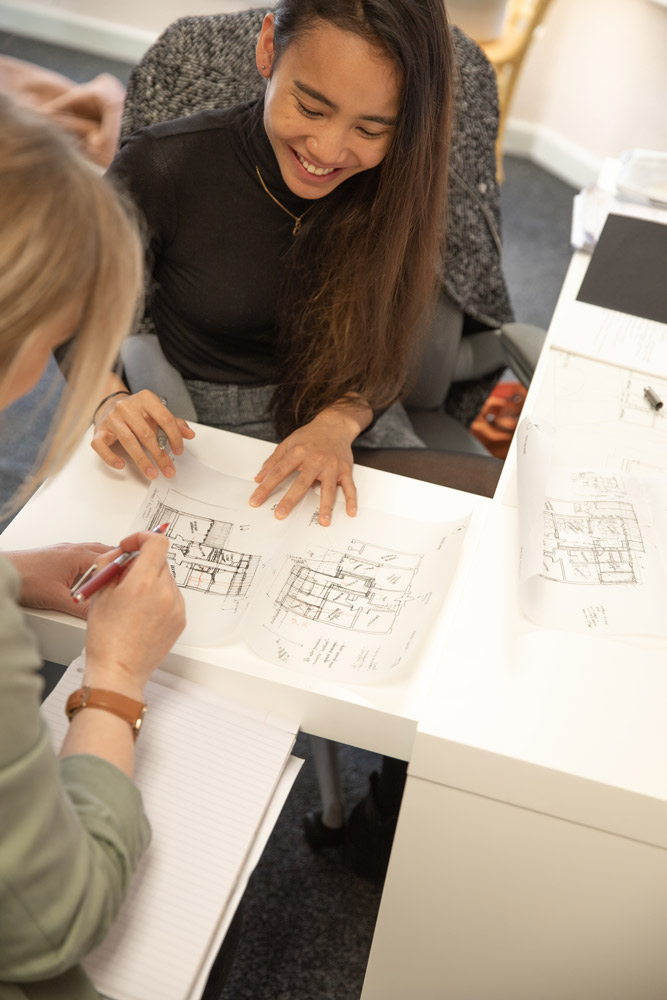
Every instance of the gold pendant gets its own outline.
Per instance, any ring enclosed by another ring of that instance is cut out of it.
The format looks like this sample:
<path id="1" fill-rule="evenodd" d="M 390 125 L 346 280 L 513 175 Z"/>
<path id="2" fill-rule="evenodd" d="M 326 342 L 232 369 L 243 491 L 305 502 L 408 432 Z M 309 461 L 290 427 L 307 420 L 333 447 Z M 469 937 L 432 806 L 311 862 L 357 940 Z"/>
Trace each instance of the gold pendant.
<path id="1" fill-rule="evenodd" d="M 301 217 L 299 217 L 295 219 L 295 224 L 293 228 L 292 235 L 295 236 L 300 232 L 301 226 Z"/>

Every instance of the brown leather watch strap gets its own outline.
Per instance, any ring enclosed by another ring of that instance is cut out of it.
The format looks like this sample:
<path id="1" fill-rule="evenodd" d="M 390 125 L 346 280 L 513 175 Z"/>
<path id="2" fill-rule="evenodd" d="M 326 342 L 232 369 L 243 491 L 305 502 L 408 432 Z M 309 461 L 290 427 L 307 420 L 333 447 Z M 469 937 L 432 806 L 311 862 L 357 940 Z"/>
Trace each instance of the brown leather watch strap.
<path id="1" fill-rule="evenodd" d="M 116 692 L 84 686 L 73 692 L 69 697 L 66 704 L 65 711 L 70 721 L 78 712 L 87 707 L 104 710 L 113 714 L 127 722 L 131 726 L 135 742 L 140 730 L 147 708 L 147 703 L 135 700 Z"/>

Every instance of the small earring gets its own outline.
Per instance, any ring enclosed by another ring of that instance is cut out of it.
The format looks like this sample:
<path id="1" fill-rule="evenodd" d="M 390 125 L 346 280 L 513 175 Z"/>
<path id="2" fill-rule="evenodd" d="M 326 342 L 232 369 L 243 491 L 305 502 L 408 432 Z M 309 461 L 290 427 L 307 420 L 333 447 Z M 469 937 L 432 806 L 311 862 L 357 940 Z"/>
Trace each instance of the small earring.
<path id="1" fill-rule="evenodd" d="M 266 66 L 263 64 L 261 67 L 262 70 L 266 69 Z"/>

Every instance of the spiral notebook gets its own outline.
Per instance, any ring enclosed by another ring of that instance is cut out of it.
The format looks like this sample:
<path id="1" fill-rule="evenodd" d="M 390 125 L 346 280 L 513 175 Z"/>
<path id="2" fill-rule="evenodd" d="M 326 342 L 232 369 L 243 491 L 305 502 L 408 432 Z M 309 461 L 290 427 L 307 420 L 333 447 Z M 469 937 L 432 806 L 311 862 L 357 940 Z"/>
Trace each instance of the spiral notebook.
<path id="1" fill-rule="evenodd" d="M 149 710 L 136 750 L 135 776 L 152 828 L 152 840 L 139 865 L 116 922 L 102 945 L 87 957 L 83 964 L 99 992 L 112 1000 L 184 1000 L 199 996 L 212 962 L 257 857 L 258 836 L 279 784 L 281 791 L 273 819 L 263 825 L 262 847 L 298 770 L 290 756 L 298 727 L 244 713 L 243 709 L 221 699 L 206 689 L 159 671 L 145 689 Z M 80 686 L 84 662 L 81 657 L 72 664 L 41 708 L 51 729 L 55 748 L 60 748 L 67 724 L 63 707 L 70 692 Z"/>

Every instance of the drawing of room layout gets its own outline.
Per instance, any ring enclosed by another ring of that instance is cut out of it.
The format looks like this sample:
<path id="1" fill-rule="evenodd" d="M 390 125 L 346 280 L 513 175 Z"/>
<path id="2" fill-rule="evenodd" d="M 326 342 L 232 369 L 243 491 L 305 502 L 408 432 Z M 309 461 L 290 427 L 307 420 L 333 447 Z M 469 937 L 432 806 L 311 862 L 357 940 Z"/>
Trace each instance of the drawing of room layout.
<path id="1" fill-rule="evenodd" d="M 406 554 L 354 540 L 345 553 L 322 548 L 319 556 L 313 551 L 312 558 L 294 559 L 287 578 L 274 602 L 277 609 L 285 613 L 337 627 L 369 634 L 390 633 L 399 613 L 411 598 L 411 587 L 422 557 L 415 554 Z"/>
<path id="2" fill-rule="evenodd" d="M 626 501 L 606 500 L 566 501 L 546 499 L 544 514 L 544 572 L 540 575 L 551 580 L 569 583 L 606 585 L 623 584 L 637 584 L 640 580 L 638 554 L 645 551 L 640 529 L 633 505 Z"/>
<path id="3" fill-rule="evenodd" d="M 187 512 L 183 507 L 188 498 L 170 490 L 166 499 L 152 514 L 147 531 L 167 521 L 168 527 L 165 533 L 170 540 L 170 546 L 167 558 L 172 573 L 179 587 L 235 601 L 246 597 L 261 557 L 231 550 L 226 545 L 234 524 L 230 522 Z"/>

